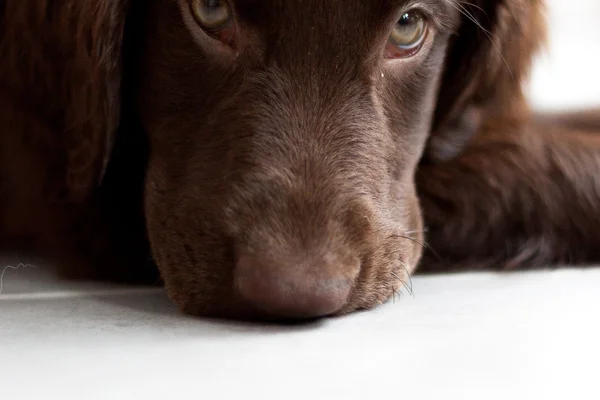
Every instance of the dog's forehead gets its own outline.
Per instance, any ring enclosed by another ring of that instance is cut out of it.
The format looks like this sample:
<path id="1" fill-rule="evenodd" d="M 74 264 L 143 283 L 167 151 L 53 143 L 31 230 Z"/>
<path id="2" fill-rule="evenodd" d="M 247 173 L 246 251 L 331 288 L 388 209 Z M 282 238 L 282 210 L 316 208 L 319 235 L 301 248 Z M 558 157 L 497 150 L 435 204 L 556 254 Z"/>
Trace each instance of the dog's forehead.
<path id="1" fill-rule="evenodd" d="M 456 0 L 311 0 L 232 0 L 238 17 L 248 23 L 264 30 L 283 28 L 288 31 L 309 28 L 316 31 L 326 31 L 331 34 L 336 33 L 345 33 L 360 35 L 363 30 L 373 34 L 379 28 L 383 28 L 399 16 L 400 11 L 416 8 L 427 11 L 430 16 L 443 19 L 446 15 L 451 20 L 457 9 Z"/>
<path id="2" fill-rule="evenodd" d="M 267 11 L 272 10 L 276 11 L 295 10 L 300 11 L 304 10 L 315 11 L 348 10 L 350 14 L 360 10 L 379 10 L 386 11 L 392 9 L 397 9 L 403 7 L 422 6 L 426 7 L 432 5 L 439 4 L 458 3 L 458 0 L 325 0 L 232 0 L 236 7 L 247 10 L 253 9 L 263 11 Z"/>
<path id="3" fill-rule="evenodd" d="M 238 20 L 250 32 L 258 33 L 254 37 L 262 48 L 275 59 L 294 60 L 301 56 L 311 55 L 313 58 L 330 60 L 336 58 L 340 62 L 354 62 L 358 59 L 372 59 L 386 40 L 393 25 L 404 11 L 415 8 L 432 17 L 433 23 L 452 25 L 455 18 L 454 8 L 450 7 L 449 2 L 457 0 L 267 0 L 232 0 Z"/>
<path id="4" fill-rule="evenodd" d="M 294 21 L 304 21 L 306 16 L 315 19 L 322 19 L 330 22 L 353 21 L 361 21 L 366 22 L 374 18 L 380 18 L 387 15 L 391 11 L 409 3 L 414 3 L 414 0 L 296 0 L 234 0 L 235 5 L 242 17 L 247 16 L 255 20 L 264 22 L 268 19 L 275 18 L 282 23 Z M 443 2 L 447 0 L 424 0 L 425 4 L 432 1 Z"/>
<path id="5" fill-rule="evenodd" d="M 237 5 L 261 7 L 266 6 L 275 8 L 285 6 L 297 7 L 316 6 L 322 6 L 326 8 L 329 6 L 350 6 L 360 4 L 372 7 L 396 7 L 404 4 L 418 2 L 414 0 L 326 0 L 328 1 L 320 0 L 232 0 Z M 448 0 L 439 0 L 443 2 Z"/>

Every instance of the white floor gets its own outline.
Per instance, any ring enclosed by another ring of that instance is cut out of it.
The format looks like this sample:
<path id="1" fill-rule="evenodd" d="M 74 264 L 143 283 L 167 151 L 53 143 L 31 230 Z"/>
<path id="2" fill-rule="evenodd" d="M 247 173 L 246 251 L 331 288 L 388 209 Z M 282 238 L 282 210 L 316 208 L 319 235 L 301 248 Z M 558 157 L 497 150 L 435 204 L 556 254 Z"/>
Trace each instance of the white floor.
<path id="1" fill-rule="evenodd" d="M 0 399 L 247 399 L 414 399 L 600 399 L 600 268 L 510 274 L 474 274 L 414 278 L 413 285 L 414 297 L 406 295 L 374 311 L 300 327 L 270 327 L 200 320 L 181 316 L 160 291 L 97 285 L 70 285 L 56 280 L 39 268 L 1 269 L 0 306 Z M 531 99 L 540 109 L 600 105 L 600 42 L 600 28 L 595 21 L 600 12 L 600 1 L 550 1 L 554 33 L 550 56 L 543 57 L 532 81 Z"/>

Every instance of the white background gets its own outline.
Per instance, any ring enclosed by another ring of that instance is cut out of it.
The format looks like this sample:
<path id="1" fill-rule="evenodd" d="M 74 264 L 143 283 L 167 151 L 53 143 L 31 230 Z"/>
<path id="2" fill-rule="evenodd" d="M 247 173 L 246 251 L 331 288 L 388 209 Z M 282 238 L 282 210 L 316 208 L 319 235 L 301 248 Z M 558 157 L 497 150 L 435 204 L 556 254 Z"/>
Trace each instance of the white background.
<path id="1" fill-rule="evenodd" d="M 599 23 L 600 9 L 600 0 L 548 0 L 549 45 L 546 51 L 540 55 L 532 76 L 530 87 L 530 97 L 532 101 L 539 109 L 550 110 L 569 108 L 573 109 L 592 106 L 600 106 L 600 27 Z"/>

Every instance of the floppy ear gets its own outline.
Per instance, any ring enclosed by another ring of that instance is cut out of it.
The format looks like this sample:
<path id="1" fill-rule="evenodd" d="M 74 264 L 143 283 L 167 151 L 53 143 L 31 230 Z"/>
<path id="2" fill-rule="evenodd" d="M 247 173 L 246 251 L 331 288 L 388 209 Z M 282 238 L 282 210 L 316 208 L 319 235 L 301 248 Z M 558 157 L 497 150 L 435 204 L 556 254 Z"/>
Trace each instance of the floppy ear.
<path id="1" fill-rule="evenodd" d="M 34 118 L 38 118 L 51 135 L 52 147 L 65 157 L 60 159 L 62 191 L 66 200 L 80 200 L 88 196 L 101 179 L 107 164 L 120 116 L 121 50 L 126 15 L 129 4 L 129 0 L 2 0 L 0 7 L 0 84 L 12 101 L 24 108 Z"/>
<path id="2" fill-rule="evenodd" d="M 461 12 L 462 21 L 457 34 L 453 37 L 448 49 L 430 138 L 424 156 L 424 162 L 439 162 L 448 160 L 459 154 L 474 134 L 486 124 L 505 124 L 507 128 L 529 116 L 529 110 L 522 86 L 529 73 L 533 57 L 546 39 L 543 0 L 450 0 Z"/>

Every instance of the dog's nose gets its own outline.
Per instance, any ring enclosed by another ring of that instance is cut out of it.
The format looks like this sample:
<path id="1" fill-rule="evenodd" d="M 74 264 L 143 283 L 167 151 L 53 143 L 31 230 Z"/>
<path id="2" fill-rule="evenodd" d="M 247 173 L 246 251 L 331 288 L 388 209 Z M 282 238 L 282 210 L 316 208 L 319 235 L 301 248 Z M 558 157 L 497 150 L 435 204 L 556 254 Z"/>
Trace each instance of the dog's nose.
<path id="1" fill-rule="evenodd" d="M 268 260 L 250 256 L 242 256 L 237 263 L 234 274 L 234 283 L 237 293 L 241 299 L 268 316 L 280 318 L 303 319 L 323 317 L 336 313 L 344 306 L 349 296 L 354 280 L 358 273 L 359 267 L 358 263 L 352 265 L 334 264 L 330 261 L 323 260 L 317 263 L 277 263 Z"/>

